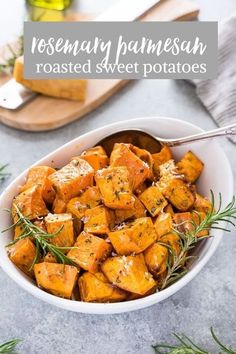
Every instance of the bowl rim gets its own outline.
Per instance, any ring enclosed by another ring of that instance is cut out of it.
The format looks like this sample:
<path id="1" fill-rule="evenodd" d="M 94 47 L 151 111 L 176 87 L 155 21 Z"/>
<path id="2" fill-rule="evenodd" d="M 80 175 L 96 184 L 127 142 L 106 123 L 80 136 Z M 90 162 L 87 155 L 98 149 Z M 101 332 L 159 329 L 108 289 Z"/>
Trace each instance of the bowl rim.
<path id="1" fill-rule="evenodd" d="M 92 314 L 113 314 L 133 311 L 151 306 L 164 300 L 175 293 L 189 283 L 200 271 L 206 264 L 215 252 L 221 241 L 224 232 L 220 232 L 217 236 L 212 239 L 208 250 L 193 268 L 184 276 L 175 283 L 163 290 L 142 298 L 129 301 L 112 303 L 90 303 L 79 301 L 75 301 L 58 297 L 51 294 L 39 288 L 22 275 L 15 271 L 15 265 L 12 269 L 0 256 L 0 265 L 4 272 L 21 287 L 32 295 L 48 303 L 67 310 L 76 312 Z M 85 138 L 93 133 L 97 133 L 101 132 L 105 129 L 112 129 L 110 133 L 115 132 L 115 127 L 120 127 L 122 123 L 129 124 L 138 123 L 146 119 L 150 119 L 167 120 L 171 123 L 180 123 L 193 129 L 200 132 L 204 130 L 198 126 L 189 122 L 175 118 L 160 116 L 145 116 L 143 117 L 135 118 L 108 124 L 90 131 L 75 138 L 51 152 L 30 166 L 40 165 L 45 159 L 49 159 L 53 155 L 57 154 L 60 150 L 73 145 L 82 138 Z M 227 167 L 227 173 L 229 194 L 233 195 L 233 173 L 228 159 L 225 153 L 219 144 L 215 143 L 221 151 Z M 11 189 L 17 182 L 19 180 L 25 176 L 29 167 L 28 167 L 8 185 L 4 192 L 0 196 L 0 206 Z"/>

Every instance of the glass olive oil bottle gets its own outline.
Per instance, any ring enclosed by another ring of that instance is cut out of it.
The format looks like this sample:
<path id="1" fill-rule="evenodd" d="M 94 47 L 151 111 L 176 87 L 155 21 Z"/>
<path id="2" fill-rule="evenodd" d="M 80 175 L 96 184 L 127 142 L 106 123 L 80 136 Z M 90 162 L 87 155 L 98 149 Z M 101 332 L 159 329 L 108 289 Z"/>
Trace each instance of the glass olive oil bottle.
<path id="1" fill-rule="evenodd" d="M 63 10 L 70 6 L 72 0 L 27 0 L 27 1 L 30 5 L 39 7 L 47 9 L 58 10 Z"/>

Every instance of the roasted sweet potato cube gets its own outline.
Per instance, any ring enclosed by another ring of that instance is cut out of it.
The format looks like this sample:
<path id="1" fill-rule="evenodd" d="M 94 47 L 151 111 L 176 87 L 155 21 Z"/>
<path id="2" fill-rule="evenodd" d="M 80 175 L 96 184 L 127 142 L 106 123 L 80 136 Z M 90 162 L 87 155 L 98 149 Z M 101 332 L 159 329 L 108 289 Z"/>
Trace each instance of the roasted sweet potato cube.
<path id="1" fill-rule="evenodd" d="M 104 206 L 98 206 L 96 207 L 91 209 L 87 209 L 85 212 L 84 217 L 84 231 L 90 233 L 97 234 L 97 235 L 101 234 L 105 234 L 109 233 L 111 228 L 113 227 L 114 221 L 114 217 L 113 212 L 106 207 Z"/>
<path id="2" fill-rule="evenodd" d="M 171 214 L 172 217 L 174 214 L 175 214 L 173 208 L 173 207 L 170 203 L 164 208 L 164 212 L 167 213 Z"/>
<path id="3" fill-rule="evenodd" d="M 146 182 L 142 182 L 144 183 L 140 184 L 136 190 L 134 190 L 134 194 L 137 196 L 141 195 L 148 187 Z"/>
<path id="4" fill-rule="evenodd" d="M 69 247 L 73 246 L 74 242 L 74 234 L 72 216 L 71 214 L 48 214 L 45 218 L 46 227 L 48 233 L 53 234 L 57 233 L 55 236 L 50 238 L 49 241 L 50 242 L 55 245 L 61 247 Z"/>
<path id="5" fill-rule="evenodd" d="M 111 284 L 108 281 L 104 276 L 103 273 L 98 273 L 92 274 L 86 271 L 79 279 L 78 284 L 79 282 L 79 288 L 82 301 L 89 302 L 114 302 L 121 301 L 127 298 L 127 293 Z"/>
<path id="6" fill-rule="evenodd" d="M 71 199 L 67 205 L 67 211 L 69 212 L 75 217 L 79 219 L 83 218 L 87 209 L 90 209 L 95 207 L 101 204 L 101 195 L 98 187 L 92 186 L 94 187 L 88 187 L 79 197 L 73 198 Z"/>
<path id="7" fill-rule="evenodd" d="M 126 227 L 123 228 L 109 233 L 109 238 L 117 254 L 122 255 L 129 255 L 135 253 L 137 253 L 136 254 L 141 252 L 140 248 L 132 238 L 132 234 L 133 232 L 130 228 Z"/>
<path id="8" fill-rule="evenodd" d="M 140 147 L 135 146 L 131 144 L 130 145 L 130 150 L 135 153 L 136 157 L 137 156 L 144 162 L 149 166 L 149 172 L 148 179 L 153 179 L 153 166 L 154 162 L 152 156 L 152 155 L 148 150 L 139 148 Z"/>
<path id="9" fill-rule="evenodd" d="M 135 220 L 129 225 L 128 225 L 122 229 L 115 231 L 109 233 L 109 238 L 114 248 L 119 255 L 128 255 L 132 253 L 138 253 L 142 252 L 153 243 L 157 240 L 157 235 L 153 224 L 151 218 L 147 217 L 143 217 Z"/>
<path id="10" fill-rule="evenodd" d="M 59 199 L 60 199 L 67 203 L 71 199 L 79 194 L 79 192 L 89 186 L 93 186 L 93 181 L 94 171 L 92 167 L 90 166 L 88 162 L 80 158 L 73 158 L 70 163 L 65 166 L 61 169 L 52 174 L 47 178 L 52 182 L 54 189 L 55 189 Z"/>
<path id="11" fill-rule="evenodd" d="M 15 198 L 13 201 L 13 205 L 12 212 L 13 218 L 16 222 L 17 218 L 16 211 L 14 205 L 16 205 L 23 215 L 27 216 L 30 220 L 40 217 L 44 216 L 48 214 L 48 211 L 44 201 L 42 198 L 41 190 L 38 186 L 34 186 L 30 188 L 21 193 L 17 196 Z"/>
<path id="12" fill-rule="evenodd" d="M 195 194 L 192 190 L 190 186 L 185 183 L 182 179 L 177 178 L 175 179 L 170 179 L 163 193 L 166 199 L 168 199 L 173 206 L 180 211 L 187 211 L 193 206 L 195 199 Z"/>
<path id="13" fill-rule="evenodd" d="M 34 244 L 29 238 L 25 238 L 18 241 L 14 244 L 12 246 L 8 247 L 8 254 L 11 261 L 20 269 L 27 275 L 32 277 L 33 275 L 33 270 L 30 269 L 32 265 L 35 258 L 36 253 L 36 249 Z"/>
<path id="14" fill-rule="evenodd" d="M 168 204 L 165 198 L 162 194 L 157 186 L 152 186 L 148 188 L 138 197 L 145 206 L 149 212 L 153 217 L 158 215 L 163 209 Z"/>
<path id="15" fill-rule="evenodd" d="M 144 217 L 146 216 L 146 212 L 145 208 L 141 202 L 138 198 L 134 196 L 135 200 L 133 208 L 129 209 L 116 209 L 115 212 L 115 220 L 118 224 L 131 218 L 139 218 Z"/>
<path id="16" fill-rule="evenodd" d="M 24 230 L 24 225 L 21 224 L 17 225 L 14 229 L 14 240 L 21 236 Z M 46 231 L 45 222 L 44 224 L 44 219 L 37 219 L 32 223 L 44 231 Z M 31 236 L 28 237 L 33 241 L 33 237 Z M 16 222 L 17 220 L 17 215 L 15 220 Z"/>
<path id="17" fill-rule="evenodd" d="M 160 166 L 160 177 L 156 184 L 157 185 L 164 196 L 169 192 L 169 186 L 172 181 L 178 179 L 183 180 L 183 176 L 179 175 L 177 172 L 177 168 L 175 164 L 174 160 L 169 160 L 169 161 L 161 165 Z"/>
<path id="18" fill-rule="evenodd" d="M 80 267 L 92 273 L 97 272 L 99 263 L 108 256 L 111 250 L 111 245 L 103 239 L 83 231 L 78 237 L 74 246 L 75 247 L 68 252 L 67 256 Z"/>
<path id="19" fill-rule="evenodd" d="M 154 174 L 157 176 L 159 176 L 160 169 L 159 171 L 160 164 L 161 165 L 172 159 L 173 157 L 171 150 L 168 146 L 165 145 L 161 150 L 159 153 L 152 154 L 153 162 L 153 166 Z"/>
<path id="20" fill-rule="evenodd" d="M 181 249 L 180 244 L 180 240 L 179 236 L 175 233 L 174 232 L 170 232 L 170 233 L 164 235 L 159 238 L 159 241 L 170 246 L 173 252 L 174 252 L 178 255 L 180 253 Z"/>
<path id="21" fill-rule="evenodd" d="M 35 185 L 39 186 L 41 190 L 42 196 L 45 202 L 48 203 L 52 204 L 53 201 L 55 197 L 55 190 L 53 189 L 51 181 L 47 177 L 56 171 L 52 168 L 47 166 L 34 166 L 29 169 L 29 170 L 26 183 L 25 185 L 21 187 L 21 192 L 22 192 Z"/>
<path id="22" fill-rule="evenodd" d="M 206 214 L 202 212 L 185 212 L 183 213 L 176 213 L 173 218 L 173 222 L 175 223 L 175 227 L 181 232 L 187 233 L 189 232 L 193 232 L 194 230 L 194 225 L 198 225 L 203 221 L 206 216 Z M 195 236 L 200 237 L 206 236 L 209 234 L 209 230 L 204 230 L 200 232 Z"/>
<path id="23" fill-rule="evenodd" d="M 43 261 L 49 263 L 57 263 L 57 261 L 55 257 L 49 252 L 44 256 Z"/>
<path id="24" fill-rule="evenodd" d="M 21 225 L 17 225 L 14 229 L 14 240 L 15 240 L 22 235 L 22 234 L 24 230 L 23 226 Z"/>
<path id="25" fill-rule="evenodd" d="M 57 214 L 64 213 L 66 212 L 66 202 L 58 197 L 58 195 L 56 195 L 56 196 L 53 203 L 52 210 L 53 212 Z"/>
<path id="26" fill-rule="evenodd" d="M 34 224 L 34 225 L 41 229 L 41 230 L 46 231 L 46 229 L 45 220 L 43 219 L 37 219 L 33 222 Z"/>
<path id="27" fill-rule="evenodd" d="M 143 217 L 133 221 L 131 224 L 132 234 L 132 238 L 141 250 L 142 251 L 144 250 L 150 245 L 157 240 L 157 235 L 152 221 L 150 217 Z"/>
<path id="28" fill-rule="evenodd" d="M 42 262 L 42 263 L 35 264 L 34 269 L 37 285 L 50 293 L 60 297 L 70 299 L 72 295 L 73 290 L 77 280 L 78 274 L 78 269 L 74 266 L 55 263 Z"/>
<path id="29" fill-rule="evenodd" d="M 116 143 L 111 154 L 110 159 L 110 166 L 114 167 L 121 166 L 126 166 L 129 172 L 130 172 L 131 186 L 134 191 L 137 187 L 145 181 L 150 175 L 150 168 L 148 164 L 140 159 L 131 149 L 131 145 L 122 143 Z"/>
<path id="30" fill-rule="evenodd" d="M 173 227 L 172 217 L 170 213 L 160 213 L 154 223 L 154 226 L 156 230 L 158 237 L 159 238 L 168 233 L 172 231 Z"/>
<path id="31" fill-rule="evenodd" d="M 95 171 L 102 169 L 108 166 L 109 164 L 109 159 L 105 151 L 102 146 L 97 146 L 86 150 L 81 154 L 81 158 L 87 161 L 92 167 Z"/>
<path id="32" fill-rule="evenodd" d="M 167 267 L 168 255 L 168 248 L 156 242 L 144 251 L 144 255 L 145 261 L 149 271 L 155 276 L 159 276 L 162 273 L 166 271 Z"/>
<path id="33" fill-rule="evenodd" d="M 127 291 L 138 294 L 143 295 L 152 289 L 157 285 L 151 274 L 149 273 L 142 254 L 138 255 L 127 256 L 118 256 L 107 259 L 101 266 L 102 271 L 111 283 L 120 288 Z"/>
<path id="34" fill-rule="evenodd" d="M 210 201 L 206 198 L 202 196 L 201 195 L 196 193 L 196 198 L 194 202 L 193 209 L 199 212 L 202 212 L 206 214 L 211 212 L 212 210 L 212 205 Z"/>
<path id="35" fill-rule="evenodd" d="M 127 297 L 126 301 L 129 301 L 138 299 L 148 296 L 152 294 L 156 291 L 156 287 L 153 288 L 146 293 L 142 295 L 137 294 L 133 293 L 129 293 L 128 297 Z"/>
<path id="36" fill-rule="evenodd" d="M 178 171 L 179 173 L 184 175 L 185 178 L 188 182 L 193 183 L 198 179 L 204 167 L 204 166 L 203 162 L 193 153 L 194 152 L 188 151 L 184 156 L 177 164 Z"/>
<path id="37" fill-rule="evenodd" d="M 132 193 L 130 182 L 130 175 L 128 169 L 125 167 L 111 167 L 97 171 L 95 178 L 98 187 L 99 187 L 102 197 L 104 203 L 107 207 L 115 209 L 129 209 L 133 207 L 135 200 Z"/>

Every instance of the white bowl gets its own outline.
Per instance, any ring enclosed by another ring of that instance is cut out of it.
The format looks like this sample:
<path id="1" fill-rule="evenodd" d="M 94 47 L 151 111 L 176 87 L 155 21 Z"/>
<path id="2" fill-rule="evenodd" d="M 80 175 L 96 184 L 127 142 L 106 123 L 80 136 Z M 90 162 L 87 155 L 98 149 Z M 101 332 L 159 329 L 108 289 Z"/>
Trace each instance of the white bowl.
<path id="1" fill-rule="evenodd" d="M 19 285 L 24 289 L 38 298 L 52 304 L 67 310 L 78 312 L 96 314 L 108 314 L 126 312 L 144 308 L 159 302 L 167 298 L 182 288 L 196 276 L 213 254 L 219 244 L 222 237 L 222 230 L 216 230 L 211 233 L 215 236 L 207 240 L 199 250 L 199 257 L 194 263 L 190 271 L 182 278 L 174 284 L 162 291 L 143 298 L 126 302 L 102 304 L 92 303 L 88 303 L 63 299 L 50 294 L 40 289 L 11 262 L 7 256 L 5 245 L 9 243 L 12 239 L 12 231 L 8 231 L 0 236 L 0 264 L 3 270 Z M 187 122 L 165 117 L 146 117 L 115 123 L 92 131 L 73 140 L 55 151 L 39 161 L 34 165 L 49 165 L 55 167 L 60 167 L 67 163 L 71 157 L 79 154 L 85 149 L 94 145 L 105 136 L 113 132 L 128 128 L 140 128 L 157 136 L 171 138 L 175 138 L 189 135 L 194 133 L 201 132 L 200 128 Z M 220 191 L 223 196 L 223 205 L 231 201 L 233 193 L 233 178 L 231 169 L 227 157 L 220 147 L 214 140 L 190 144 L 174 148 L 174 154 L 175 158 L 179 158 L 189 149 L 196 153 L 205 164 L 205 168 L 198 182 L 198 190 L 204 195 L 209 196 L 210 189 L 212 189 L 216 197 Z M 20 176 L 16 178 L 4 192 L 0 198 L 1 212 L 0 210 L 1 230 L 7 227 L 11 224 L 10 215 L 1 209 L 5 208 L 11 208 L 12 200 L 14 196 L 18 193 L 18 187 L 24 183 L 27 171 L 24 171 Z"/>

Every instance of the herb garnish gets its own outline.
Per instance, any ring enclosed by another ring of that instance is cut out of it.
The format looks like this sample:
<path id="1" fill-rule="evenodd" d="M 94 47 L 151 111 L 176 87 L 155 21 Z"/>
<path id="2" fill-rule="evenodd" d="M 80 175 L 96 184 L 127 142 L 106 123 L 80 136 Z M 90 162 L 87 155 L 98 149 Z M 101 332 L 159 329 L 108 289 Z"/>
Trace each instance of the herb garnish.
<path id="1" fill-rule="evenodd" d="M 56 258 L 57 262 L 70 265 L 76 265 L 73 261 L 63 253 L 63 251 L 73 249 L 78 247 L 60 247 L 53 244 L 48 241 L 59 234 L 63 227 L 59 228 L 56 232 L 52 234 L 48 233 L 39 227 L 32 223 L 28 217 L 23 215 L 19 208 L 14 204 L 13 206 L 16 212 L 18 220 L 8 228 L 1 231 L 4 232 L 17 226 L 21 226 L 22 232 L 20 236 L 16 239 L 7 245 L 6 247 L 13 245 L 19 241 L 28 237 L 32 237 L 35 241 L 36 251 L 35 257 L 29 270 L 31 270 L 41 254 L 45 256 L 48 251 Z M 6 211 L 10 212 L 9 210 Z"/>
<path id="2" fill-rule="evenodd" d="M 9 164 L 4 164 L 6 165 L 0 166 L 0 181 L 2 181 L 11 174 L 9 172 L 8 174 L 5 170 L 8 165 Z"/>
<path id="3" fill-rule="evenodd" d="M 179 344 L 175 345 L 161 344 L 159 344 L 152 346 L 156 354 L 163 354 L 165 353 L 168 354 L 211 354 L 210 352 L 204 349 L 203 349 L 194 343 L 190 338 L 185 335 L 179 335 L 175 333 L 173 335 L 177 340 Z M 211 328 L 211 335 L 216 344 L 218 345 L 220 350 L 218 354 L 226 353 L 231 354 L 236 354 L 236 349 L 232 349 L 231 347 L 226 347 L 217 337 L 212 327 Z M 164 352 L 162 350 L 163 348 Z"/>
<path id="4" fill-rule="evenodd" d="M 202 231 L 213 229 L 219 229 L 227 232 L 231 231 L 218 225 L 221 222 L 227 222 L 234 226 L 236 225 L 232 221 L 232 219 L 236 219 L 236 212 L 235 195 L 231 202 L 224 208 L 222 208 L 222 197 L 219 193 L 219 206 L 217 210 L 215 210 L 215 198 L 213 193 L 211 190 L 211 202 L 212 206 L 211 211 L 207 213 L 206 217 L 202 221 L 199 214 L 200 213 L 195 212 L 199 217 L 199 223 L 192 221 L 186 221 L 192 225 L 191 231 L 186 228 L 186 230 L 182 232 L 178 231 L 178 226 L 172 231 L 179 236 L 180 240 L 179 242 L 181 250 L 180 250 L 179 254 L 176 254 L 169 245 L 166 244 L 169 254 L 167 266 L 167 271 L 166 275 L 163 280 L 161 285 L 161 289 L 163 289 L 170 285 L 186 274 L 187 270 L 184 266 L 188 260 L 194 257 L 188 253 L 198 242 L 205 238 L 211 237 L 211 234 L 204 236 L 200 237 L 196 236 Z"/>
<path id="5" fill-rule="evenodd" d="M 17 354 L 17 352 L 15 350 L 16 345 L 20 342 L 22 341 L 19 339 L 14 339 L 9 341 L 8 341 L 4 343 L 0 344 L 0 353 L 9 354 Z"/>

